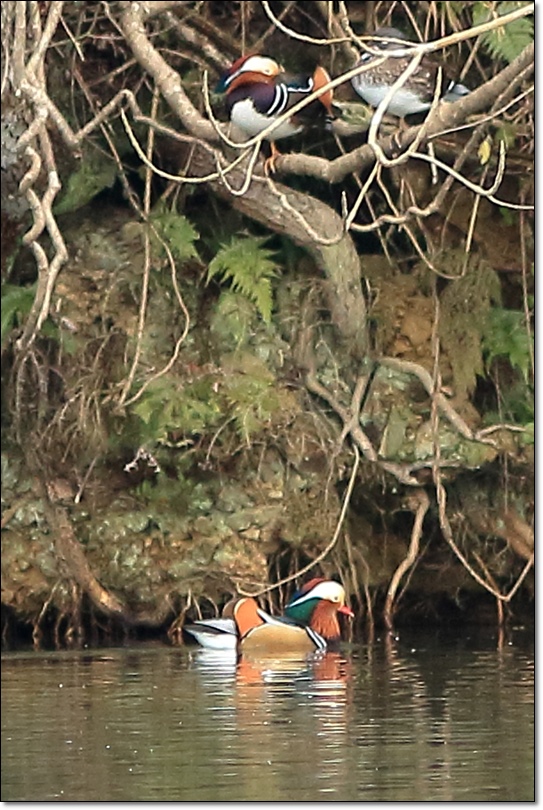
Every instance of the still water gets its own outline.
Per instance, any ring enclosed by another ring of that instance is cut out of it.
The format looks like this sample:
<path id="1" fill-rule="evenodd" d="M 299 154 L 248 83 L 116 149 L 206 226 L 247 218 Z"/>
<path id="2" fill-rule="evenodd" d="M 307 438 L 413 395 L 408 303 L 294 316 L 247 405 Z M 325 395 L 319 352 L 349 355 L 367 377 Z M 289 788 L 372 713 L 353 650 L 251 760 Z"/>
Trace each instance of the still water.
<path id="1" fill-rule="evenodd" d="M 7 801 L 266 801 L 534 801 L 534 650 L 532 640 L 514 632 L 506 639 L 422 637 L 414 634 L 379 639 L 371 645 L 352 645 L 339 655 L 329 653 L 306 661 L 237 661 L 229 655 L 191 648 L 145 645 L 129 648 L 47 653 L 5 653 L 2 658 L 2 800 Z"/>

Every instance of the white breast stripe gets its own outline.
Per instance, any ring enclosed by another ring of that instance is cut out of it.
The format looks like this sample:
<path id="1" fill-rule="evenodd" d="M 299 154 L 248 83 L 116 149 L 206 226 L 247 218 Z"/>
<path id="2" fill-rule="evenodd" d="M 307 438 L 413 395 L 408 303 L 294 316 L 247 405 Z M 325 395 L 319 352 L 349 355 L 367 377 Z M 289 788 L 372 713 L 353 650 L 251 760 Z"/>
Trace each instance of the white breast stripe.
<path id="1" fill-rule="evenodd" d="M 289 86 L 285 84 L 280 84 L 277 88 L 276 95 L 274 101 L 266 114 L 270 115 L 274 114 L 279 115 L 284 112 L 288 105 L 288 93 L 311 93 L 314 88 L 314 82 L 312 77 L 309 77 L 307 86 Z M 279 98 L 281 98 L 281 103 L 278 107 Z M 281 90 L 280 95 L 277 91 Z"/>
<path id="2" fill-rule="evenodd" d="M 267 110 L 266 115 L 271 116 L 278 116 L 282 114 L 288 106 L 289 100 L 289 93 L 308 93 L 312 92 L 314 85 L 313 77 L 309 77 L 307 86 L 305 87 L 301 86 L 291 87 L 283 83 L 277 85 L 273 102 Z"/>
<path id="3" fill-rule="evenodd" d="M 327 649 L 327 645 L 325 639 L 319 634 L 311 628 L 307 626 L 306 631 L 312 639 L 316 645 L 318 649 L 325 650 Z"/>
<path id="4" fill-rule="evenodd" d="M 271 624 L 277 626 L 285 627 L 285 622 L 278 618 L 274 617 L 267 613 L 263 610 L 257 607 L 257 612 L 260 617 L 266 622 L 264 623 Z"/>
<path id="5" fill-rule="evenodd" d="M 307 87 L 287 87 L 288 92 L 311 92 L 313 88 L 314 82 L 312 77 L 308 77 L 308 83 Z"/>
<path id="6" fill-rule="evenodd" d="M 280 84 L 276 87 L 274 100 L 268 109 L 266 114 L 270 116 L 274 114 L 280 115 L 284 110 L 288 100 L 288 94 L 284 84 Z"/>

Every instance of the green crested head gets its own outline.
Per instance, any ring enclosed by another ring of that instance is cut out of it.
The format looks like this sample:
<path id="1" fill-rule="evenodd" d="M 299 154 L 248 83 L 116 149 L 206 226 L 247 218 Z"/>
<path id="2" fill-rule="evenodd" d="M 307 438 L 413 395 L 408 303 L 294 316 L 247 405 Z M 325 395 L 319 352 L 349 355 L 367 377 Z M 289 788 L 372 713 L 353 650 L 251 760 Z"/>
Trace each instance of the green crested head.
<path id="1" fill-rule="evenodd" d="M 287 605 L 285 609 L 285 616 L 303 624 L 308 624 L 310 623 L 313 612 L 319 601 L 318 597 L 299 602 L 294 599 L 289 603 Z"/>
<path id="2" fill-rule="evenodd" d="M 308 582 L 298 591 L 293 596 L 285 608 L 285 615 L 290 618 L 301 623 L 310 624 L 314 612 L 319 603 L 324 601 L 333 603 L 340 608 L 345 604 L 345 592 L 341 584 L 331 580 L 327 580 L 319 578 L 315 578 Z"/>

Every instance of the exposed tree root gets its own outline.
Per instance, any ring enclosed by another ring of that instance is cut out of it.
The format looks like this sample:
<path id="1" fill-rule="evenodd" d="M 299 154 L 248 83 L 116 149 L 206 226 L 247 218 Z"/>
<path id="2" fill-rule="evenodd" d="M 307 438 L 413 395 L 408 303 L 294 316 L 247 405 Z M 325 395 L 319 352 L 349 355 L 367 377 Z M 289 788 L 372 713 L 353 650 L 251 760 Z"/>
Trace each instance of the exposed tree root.
<path id="1" fill-rule="evenodd" d="M 407 555 L 397 568 L 390 582 L 387 593 L 383 615 L 385 624 L 388 630 L 393 630 L 394 599 L 401 580 L 404 575 L 415 562 L 419 553 L 420 539 L 422 532 L 423 521 L 430 504 L 428 496 L 424 490 L 420 489 L 410 493 L 409 503 L 410 507 L 415 513 L 415 519 L 413 527 Z"/>

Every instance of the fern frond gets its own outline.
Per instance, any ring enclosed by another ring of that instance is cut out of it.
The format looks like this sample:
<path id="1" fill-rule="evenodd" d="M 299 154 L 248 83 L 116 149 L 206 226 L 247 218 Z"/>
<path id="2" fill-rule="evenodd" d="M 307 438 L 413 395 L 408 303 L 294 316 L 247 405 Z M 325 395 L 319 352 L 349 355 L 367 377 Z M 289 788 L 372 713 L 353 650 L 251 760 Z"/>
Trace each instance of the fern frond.
<path id="1" fill-rule="evenodd" d="M 171 440 L 171 436 L 201 434 L 215 427 L 221 416 L 220 404 L 213 391 L 213 377 L 203 377 L 183 386 L 177 379 L 164 376 L 151 384 L 132 408 L 132 413 L 139 418 L 139 438 L 142 443 L 150 440 L 167 445 Z"/>
<path id="2" fill-rule="evenodd" d="M 230 281 L 233 290 L 238 291 L 255 304 L 261 316 L 266 323 L 270 323 L 273 304 L 272 281 L 278 274 L 273 252 L 263 247 L 265 239 L 247 236 L 245 237 L 234 237 L 229 244 L 222 247 L 209 265 L 207 278 L 208 282 L 212 277 L 219 276 L 224 281 Z"/>
<path id="3" fill-rule="evenodd" d="M 29 287 L 22 287 L 7 283 L 2 285 L 2 303 L 1 326 L 1 343 L 3 348 L 5 342 L 17 320 L 19 316 L 28 314 L 34 301 L 37 284 L 36 283 Z"/>
<path id="4" fill-rule="evenodd" d="M 529 382 L 531 363 L 531 337 L 527 331 L 524 312 L 516 310 L 509 310 L 499 307 L 489 310 L 485 322 L 485 328 L 482 335 L 482 346 L 486 359 L 486 366 L 490 366 L 494 358 L 501 356 L 508 359 L 512 367 L 521 372 L 525 384 Z"/>
<path id="5" fill-rule="evenodd" d="M 194 243 L 199 239 L 199 234 L 185 216 L 168 208 L 161 203 L 154 208 L 150 218 L 152 223 L 161 237 L 169 246 L 175 258 L 181 261 L 198 257 L 198 253 Z M 156 249 L 160 251 L 162 247 L 159 242 Z"/>
<path id="6" fill-rule="evenodd" d="M 70 174 L 64 187 L 62 197 L 54 206 L 55 215 L 69 213 L 79 210 L 88 203 L 100 192 L 113 187 L 117 176 L 117 170 L 113 161 L 104 156 L 103 151 L 95 152 L 85 150 L 77 169 Z"/>
<path id="7" fill-rule="evenodd" d="M 234 418 L 238 433 L 249 443 L 251 438 L 266 427 L 270 422 L 273 415 L 280 407 L 275 386 L 275 377 L 262 360 L 249 352 L 235 352 L 223 358 L 224 379 L 222 389 L 231 413 Z"/>
<path id="8" fill-rule="evenodd" d="M 483 46 L 494 59 L 502 59 L 510 64 L 534 39 L 534 24 L 530 18 L 524 17 L 482 35 L 481 40 Z M 493 18 L 495 14 L 502 16 L 527 5 L 526 2 L 508 2 L 499 2 L 495 9 L 490 8 L 492 4 L 484 3 L 475 3 L 473 9 L 473 24 L 478 25 L 488 21 Z"/>
<path id="9" fill-rule="evenodd" d="M 270 420 L 273 413 L 278 408 L 278 401 L 271 382 L 262 377 L 247 377 L 242 374 L 238 374 L 228 380 L 224 386 L 225 394 L 235 420 L 238 431 L 248 443 L 251 437 L 263 429 Z"/>

